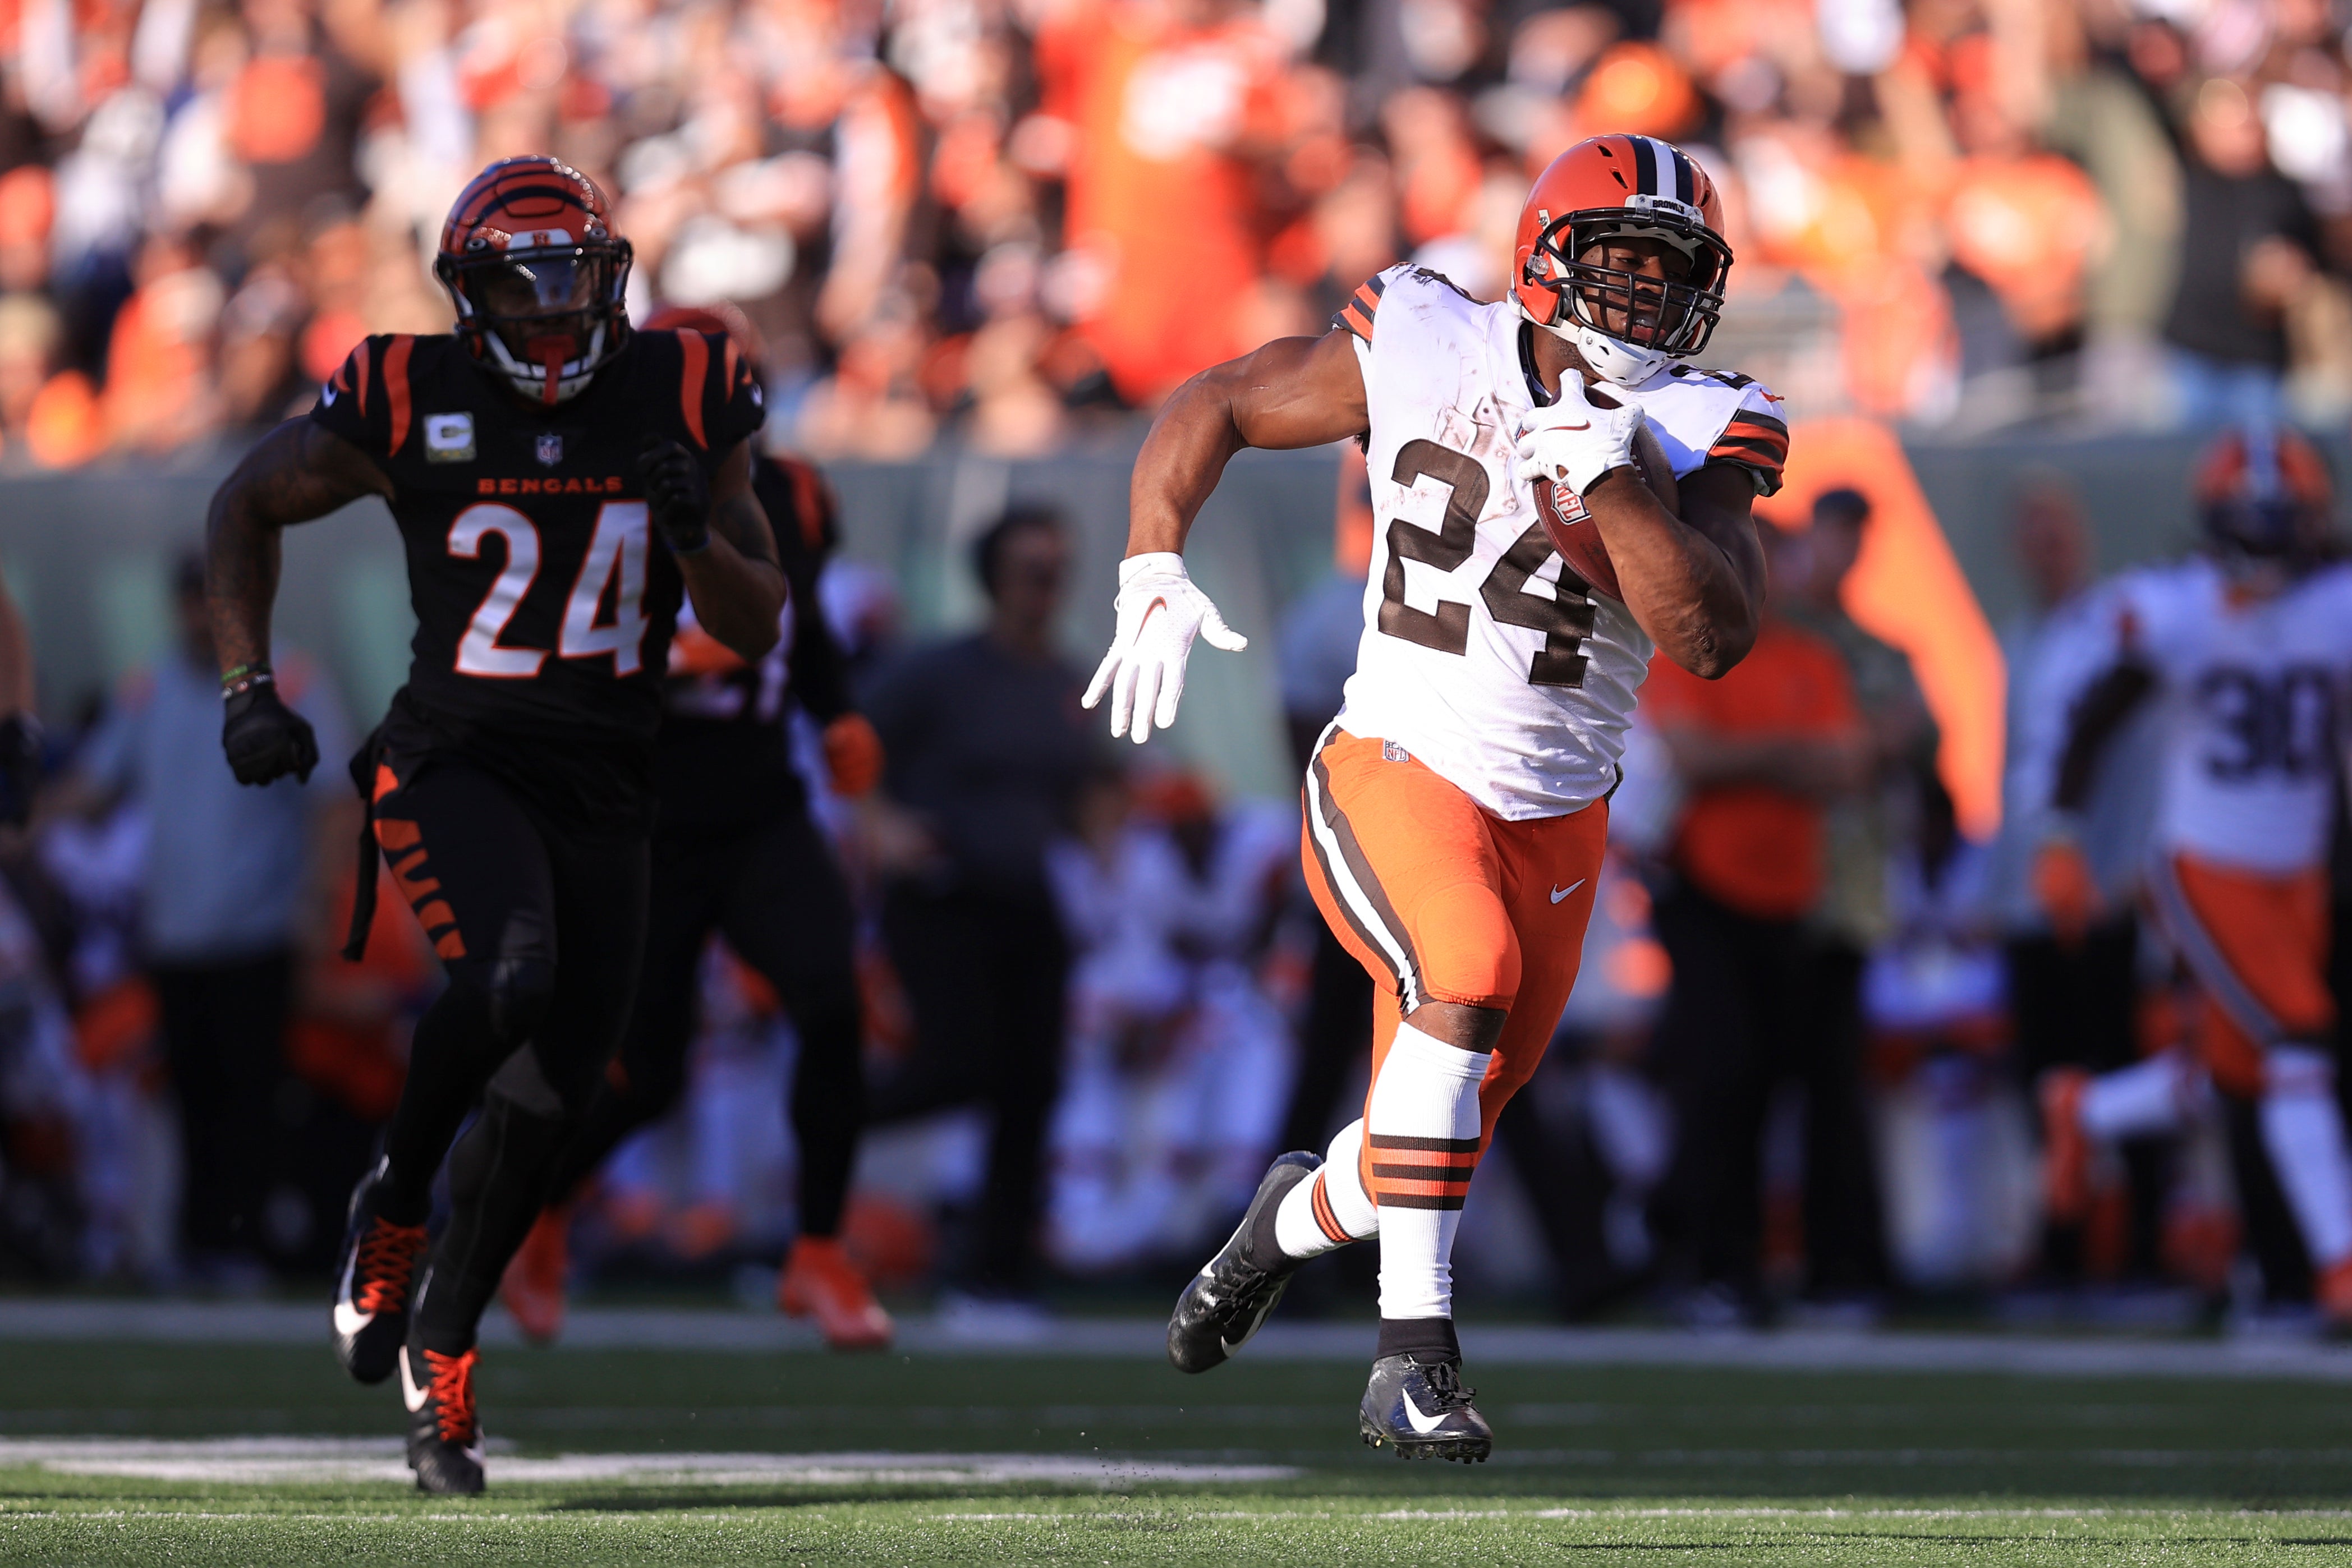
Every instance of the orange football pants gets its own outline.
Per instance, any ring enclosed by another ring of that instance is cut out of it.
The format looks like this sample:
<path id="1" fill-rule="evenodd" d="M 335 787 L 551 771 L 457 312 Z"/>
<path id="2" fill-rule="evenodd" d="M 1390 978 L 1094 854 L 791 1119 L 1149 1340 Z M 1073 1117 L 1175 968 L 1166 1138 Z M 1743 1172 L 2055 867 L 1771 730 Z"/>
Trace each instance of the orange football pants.
<path id="1" fill-rule="evenodd" d="M 2263 1049 L 2283 1041 L 2325 1042 L 2334 1029 L 2337 1009 L 2326 975 L 2331 935 L 2328 876 L 2320 867 L 2282 875 L 2254 873 L 2175 855 L 2161 860 L 2149 877 L 2149 895 L 2165 933 L 2198 983 L 2203 997 L 2195 1035 L 2214 1082 L 2235 1095 L 2257 1096 L 2263 1087 Z"/>
<path id="2" fill-rule="evenodd" d="M 1508 1015 L 1480 1089 L 1481 1151 L 1491 1143 L 1496 1116 L 1538 1066 L 1576 978 L 1606 843 L 1608 805 L 1600 801 L 1570 815 L 1515 821 L 1496 818 L 1402 748 L 1333 727 L 1315 754 L 1306 782 L 1302 853 L 1310 891 L 1335 936 L 1368 970 L 1381 993 L 1374 1010 L 1372 1075 L 1375 1083 L 1401 1020 L 1429 1000 L 1504 1009 Z M 1365 1190 L 1376 1193 L 1366 1141 Z"/>

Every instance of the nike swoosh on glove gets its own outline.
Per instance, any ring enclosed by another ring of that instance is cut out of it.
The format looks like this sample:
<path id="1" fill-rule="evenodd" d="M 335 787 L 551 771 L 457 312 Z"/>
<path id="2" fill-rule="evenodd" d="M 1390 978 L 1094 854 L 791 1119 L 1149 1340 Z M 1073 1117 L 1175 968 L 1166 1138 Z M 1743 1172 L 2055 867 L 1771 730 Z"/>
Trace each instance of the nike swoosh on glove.
<path id="1" fill-rule="evenodd" d="M 261 684 L 229 696 L 225 705 L 223 744 L 234 775 L 242 785 L 265 785 L 289 772 L 305 783 L 320 759 L 313 727 L 281 701 L 273 684 Z"/>
<path id="2" fill-rule="evenodd" d="M 1128 734 L 1139 746 L 1155 725 L 1163 731 L 1172 726 L 1183 687 L 1187 658 L 1197 635 L 1223 651 L 1238 652 L 1247 647 L 1247 638 L 1232 632 L 1213 602 L 1191 580 L 1181 554 L 1156 551 L 1130 557 L 1121 563 L 1116 634 L 1082 701 L 1086 709 L 1095 708 L 1107 692 L 1111 695 L 1110 734 L 1115 737 Z"/>
<path id="3" fill-rule="evenodd" d="M 1560 397 L 1549 407 L 1531 409 L 1519 422 L 1517 451 L 1532 473 L 1581 496 L 1612 468 L 1634 465 L 1633 445 L 1644 417 L 1640 405 L 1628 402 L 1606 408 L 1588 401 L 1580 379 L 1571 372 L 1563 376 Z"/>

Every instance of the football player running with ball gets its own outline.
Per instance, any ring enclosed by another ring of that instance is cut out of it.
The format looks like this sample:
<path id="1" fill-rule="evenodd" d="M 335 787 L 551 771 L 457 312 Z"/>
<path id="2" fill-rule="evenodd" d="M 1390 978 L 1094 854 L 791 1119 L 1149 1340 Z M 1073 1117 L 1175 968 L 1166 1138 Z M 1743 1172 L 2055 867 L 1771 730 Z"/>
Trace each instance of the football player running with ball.
<path id="1" fill-rule="evenodd" d="M 1235 451 L 1360 440 L 1367 449 L 1377 518 L 1358 666 L 1305 779 L 1305 870 L 1323 915 L 1377 982 L 1371 1081 L 1363 1117 L 1337 1134 L 1326 1157 L 1292 1152 L 1275 1161 L 1234 1236 L 1188 1287 L 1169 1323 L 1170 1359 L 1189 1373 L 1221 1364 L 1260 1326 L 1301 1263 L 1354 1241 L 1380 1239 L 1381 1327 L 1360 1422 L 1364 1440 L 1407 1457 L 1485 1460 L 1493 1437 L 1464 1383 L 1452 1315 L 1450 1249 L 1470 1179 L 1503 1106 L 1534 1071 L 1573 984 L 1602 855 L 1624 730 L 1654 651 L 1709 679 L 1736 666 L 1756 639 L 1766 583 L 1750 506 L 1779 487 L 1788 442 L 1777 399 L 1750 379 L 1684 366 L 1711 335 L 1731 259 L 1712 182 L 1682 151 L 1652 138 L 1608 134 L 1570 147 L 1538 177 L 1518 223 L 1513 298 L 1482 305 L 1432 271 L 1398 266 L 1368 281 L 1319 339 L 1280 340 L 1194 378 L 1170 398 L 1137 460 L 1115 639 L 1087 698 L 1110 698 L 1110 730 L 1140 740 L 1173 721 L 1192 641 L 1242 646 L 1187 573 L 1180 552 L 1191 523 Z"/>
<path id="2" fill-rule="evenodd" d="M 410 1415 L 408 1458 L 421 1490 L 461 1494 L 483 1490 L 482 1441 L 473 1387 L 477 1323 L 540 1207 L 546 1168 L 627 1023 L 646 933 L 651 758 L 669 644 L 683 597 L 707 633 L 752 663 L 774 644 L 787 587 L 750 476 L 761 396 L 747 364 L 722 334 L 631 331 L 622 304 L 631 253 L 592 181 L 551 158 L 493 162 L 461 193 L 444 229 L 436 271 L 457 306 L 456 334 L 367 338 L 326 385 L 314 410 L 266 435 L 215 496 L 208 522 L 208 588 L 226 700 L 224 744 L 238 779 L 256 785 L 318 763 L 310 728 L 277 696 L 268 661 L 281 531 L 371 495 L 384 498 L 403 535 L 416 624 L 410 678 L 351 768 L 370 809 L 354 942 L 364 939 L 380 851 L 446 967 L 449 984 L 415 1027 L 407 1079 L 379 1161 L 354 1190 L 332 1314 L 337 1355 L 362 1383 L 398 1376 Z M 452 1217 L 425 1259 L 431 1185 L 447 1154 Z M 481 1114 L 452 1151 L 458 1124 L 478 1100 Z"/>

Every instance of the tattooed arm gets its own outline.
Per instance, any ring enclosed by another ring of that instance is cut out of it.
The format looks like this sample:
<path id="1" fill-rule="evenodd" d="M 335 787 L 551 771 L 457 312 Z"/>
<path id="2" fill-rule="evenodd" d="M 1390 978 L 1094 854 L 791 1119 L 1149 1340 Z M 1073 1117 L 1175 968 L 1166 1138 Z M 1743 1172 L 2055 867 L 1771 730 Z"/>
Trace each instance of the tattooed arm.
<path id="1" fill-rule="evenodd" d="M 357 446 L 304 417 L 278 425 L 251 450 L 212 498 L 206 524 L 206 590 L 218 657 L 223 672 L 268 664 L 272 607 L 279 574 L 282 528 L 320 517 L 368 494 L 393 499 L 394 487 L 375 463 Z"/>

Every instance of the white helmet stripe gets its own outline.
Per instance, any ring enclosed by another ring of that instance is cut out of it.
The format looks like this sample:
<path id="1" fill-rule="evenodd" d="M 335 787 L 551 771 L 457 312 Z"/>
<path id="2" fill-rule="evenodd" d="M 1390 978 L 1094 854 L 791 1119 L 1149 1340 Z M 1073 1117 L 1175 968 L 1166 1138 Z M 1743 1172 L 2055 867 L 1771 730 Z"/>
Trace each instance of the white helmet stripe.
<path id="1" fill-rule="evenodd" d="M 1647 143 L 1657 172 L 1657 189 L 1648 193 L 1690 202 L 1693 198 L 1689 174 L 1676 150 L 1669 143 L 1656 138 L 1643 137 L 1642 141 Z"/>

